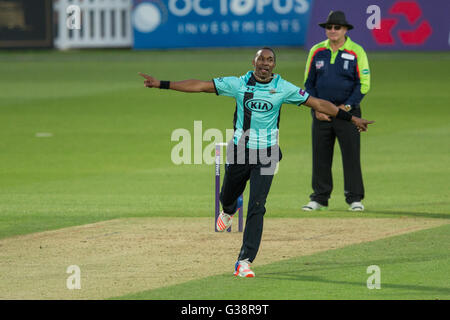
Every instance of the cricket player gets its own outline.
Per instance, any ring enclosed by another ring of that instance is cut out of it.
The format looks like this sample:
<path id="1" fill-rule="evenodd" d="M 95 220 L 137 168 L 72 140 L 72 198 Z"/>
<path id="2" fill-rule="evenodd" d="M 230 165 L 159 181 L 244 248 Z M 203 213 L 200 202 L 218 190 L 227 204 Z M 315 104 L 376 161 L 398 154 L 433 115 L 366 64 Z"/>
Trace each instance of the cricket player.
<path id="1" fill-rule="evenodd" d="M 203 92 L 232 97 L 236 100 L 236 107 L 234 115 L 234 136 L 227 149 L 227 163 L 220 198 L 223 209 L 217 221 L 217 230 L 224 231 L 232 225 L 232 218 L 237 209 L 237 200 L 244 190 L 248 181 L 250 181 L 250 193 L 242 246 L 237 259 L 234 270 L 234 275 L 242 277 L 254 277 L 255 275 L 250 266 L 257 254 L 262 236 L 263 228 L 263 218 L 266 211 L 265 206 L 266 199 L 270 189 L 275 169 L 274 164 L 281 160 L 281 153 L 278 146 L 278 134 L 281 106 L 286 103 L 299 106 L 303 104 L 319 112 L 353 123 L 359 131 L 366 131 L 369 124 L 374 122 L 353 116 L 325 100 L 315 98 L 302 89 L 285 80 L 279 75 L 272 72 L 276 65 L 276 55 L 272 49 L 266 47 L 257 51 L 252 63 L 254 69 L 239 77 L 223 77 L 215 78 L 209 81 L 194 80 L 174 81 L 161 81 L 149 75 L 139 73 L 145 78 L 144 85 L 149 88 L 169 89 L 184 92 Z"/>

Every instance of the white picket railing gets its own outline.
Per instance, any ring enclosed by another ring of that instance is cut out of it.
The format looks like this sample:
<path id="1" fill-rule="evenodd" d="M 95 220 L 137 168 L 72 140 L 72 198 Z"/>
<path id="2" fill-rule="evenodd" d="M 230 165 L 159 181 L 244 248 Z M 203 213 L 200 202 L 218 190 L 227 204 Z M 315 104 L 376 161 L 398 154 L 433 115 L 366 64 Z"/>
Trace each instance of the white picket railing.
<path id="1" fill-rule="evenodd" d="M 54 0 L 55 24 L 55 36 L 54 43 L 55 47 L 60 49 L 79 48 L 125 47 L 132 47 L 132 41 L 131 15 L 132 5 L 132 0 Z M 69 16 L 66 10 L 71 5 L 79 6 L 81 15 L 80 29 L 69 29 L 67 22 Z"/>

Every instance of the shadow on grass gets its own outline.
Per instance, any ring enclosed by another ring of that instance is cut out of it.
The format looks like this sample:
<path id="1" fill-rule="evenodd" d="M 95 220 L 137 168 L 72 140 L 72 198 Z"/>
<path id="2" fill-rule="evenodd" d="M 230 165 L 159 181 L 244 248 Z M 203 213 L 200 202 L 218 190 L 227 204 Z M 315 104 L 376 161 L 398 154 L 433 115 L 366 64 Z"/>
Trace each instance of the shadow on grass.
<path id="1" fill-rule="evenodd" d="M 401 211 L 381 211 L 377 210 L 375 211 L 369 210 L 365 210 L 364 213 L 373 214 L 380 214 L 392 216 L 406 216 L 413 217 L 428 218 L 449 219 L 450 219 L 450 214 L 440 213 L 423 212 Z"/>
<path id="2" fill-rule="evenodd" d="M 289 281 L 296 281 L 322 283 L 327 283 L 331 284 L 361 287 L 365 283 L 348 281 L 333 280 L 325 278 L 318 276 L 314 276 L 302 275 L 294 273 L 278 273 L 267 273 L 258 275 L 259 278 L 264 278 L 272 280 Z M 381 289 L 398 289 L 410 291 L 414 290 L 415 291 L 428 292 L 432 294 L 441 294 L 450 295 L 450 289 L 446 288 L 427 286 L 415 285 L 401 284 L 383 283 L 383 279 L 381 282 Z"/>
<path id="3" fill-rule="evenodd" d="M 307 256 L 300 261 L 294 262 L 289 260 L 289 269 L 294 268 L 300 272 L 315 272 L 335 270 L 341 270 L 345 268 L 363 267 L 365 268 L 371 265 L 377 265 L 381 267 L 396 264 L 412 263 L 431 262 L 435 262 L 441 260 L 446 260 L 450 259 L 450 254 L 444 254 L 440 255 L 418 255 L 402 258 L 394 257 L 377 259 L 360 261 L 346 261 L 341 263 L 331 262 L 329 258 L 322 260 L 318 260 L 310 262 L 306 260 Z M 290 273 L 290 270 L 285 270 L 286 273 Z M 279 272 L 283 273 L 282 268 Z M 337 259 L 336 257 L 332 257 Z"/>
<path id="4" fill-rule="evenodd" d="M 346 268 L 362 267 L 365 268 L 371 265 L 378 265 L 383 271 L 383 266 L 395 264 L 428 262 L 440 260 L 449 260 L 450 254 L 444 254 L 440 255 L 423 255 L 403 258 L 395 257 L 384 258 L 361 261 L 348 261 L 340 263 L 330 262 L 329 259 L 309 262 L 304 260 L 289 263 L 289 270 L 283 270 L 283 268 L 277 268 L 277 272 L 259 273 L 257 277 L 273 280 L 301 281 L 326 283 L 342 285 L 349 285 L 361 287 L 361 282 L 342 281 L 329 279 L 319 276 L 306 275 L 300 273 L 315 272 L 320 272 L 327 271 L 327 275 L 333 270 L 342 270 Z M 441 294 L 450 295 L 450 288 L 415 285 L 411 284 L 392 284 L 381 282 L 382 288 L 422 291 L 429 292 L 435 294 Z M 292 272 L 293 267 L 299 271 Z"/>

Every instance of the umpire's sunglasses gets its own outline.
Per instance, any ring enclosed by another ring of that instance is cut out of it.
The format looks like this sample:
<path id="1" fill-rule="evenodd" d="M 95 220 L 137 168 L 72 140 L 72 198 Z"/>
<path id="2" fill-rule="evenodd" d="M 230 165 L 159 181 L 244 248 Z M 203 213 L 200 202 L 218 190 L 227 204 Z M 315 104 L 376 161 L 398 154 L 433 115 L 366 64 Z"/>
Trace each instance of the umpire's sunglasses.
<path id="1" fill-rule="evenodd" d="M 340 30 L 342 26 L 338 25 L 326 25 L 326 29 L 328 30 L 332 30 L 334 27 L 334 30 Z"/>

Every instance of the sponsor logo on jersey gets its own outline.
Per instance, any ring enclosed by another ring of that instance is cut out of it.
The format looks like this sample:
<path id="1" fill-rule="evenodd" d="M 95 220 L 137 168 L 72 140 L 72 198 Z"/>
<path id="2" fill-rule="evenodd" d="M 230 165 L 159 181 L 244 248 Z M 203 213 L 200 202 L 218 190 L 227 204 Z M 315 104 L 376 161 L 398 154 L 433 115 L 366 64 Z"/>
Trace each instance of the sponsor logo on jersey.
<path id="1" fill-rule="evenodd" d="M 268 101 L 261 99 L 252 99 L 245 102 L 245 107 L 250 110 L 252 111 L 261 112 L 267 112 L 273 109 L 273 104 Z"/>

